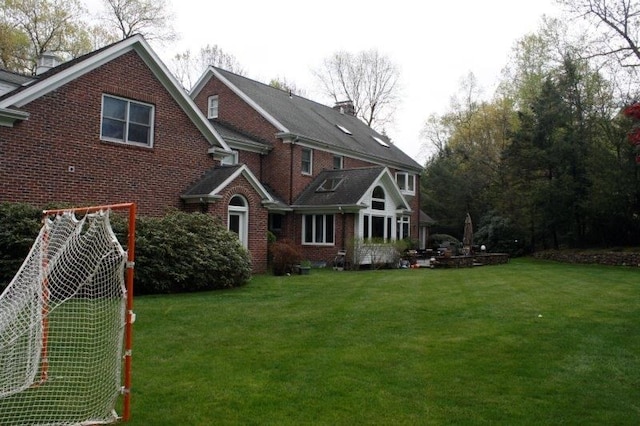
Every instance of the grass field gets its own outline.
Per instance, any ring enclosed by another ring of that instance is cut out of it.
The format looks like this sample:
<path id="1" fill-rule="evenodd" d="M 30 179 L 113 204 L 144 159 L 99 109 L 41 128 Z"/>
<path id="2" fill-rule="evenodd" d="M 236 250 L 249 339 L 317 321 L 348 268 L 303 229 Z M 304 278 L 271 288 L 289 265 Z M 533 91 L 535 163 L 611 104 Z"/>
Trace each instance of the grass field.
<path id="1" fill-rule="evenodd" d="M 181 295 L 140 297 L 135 301 L 137 317 L 134 337 L 132 415 L 129 425 L 298 424 L 342 425 L 351 424 L 523 424 L 640 425 L 640 270 L 620 267 L 579 266 L 518 259 L 506 265 L 454 270 L 396 270 L 345 272 L 313 270 L 311 275 L 285 277 L 257 276 L 245 287 L 233 290 Z"/>

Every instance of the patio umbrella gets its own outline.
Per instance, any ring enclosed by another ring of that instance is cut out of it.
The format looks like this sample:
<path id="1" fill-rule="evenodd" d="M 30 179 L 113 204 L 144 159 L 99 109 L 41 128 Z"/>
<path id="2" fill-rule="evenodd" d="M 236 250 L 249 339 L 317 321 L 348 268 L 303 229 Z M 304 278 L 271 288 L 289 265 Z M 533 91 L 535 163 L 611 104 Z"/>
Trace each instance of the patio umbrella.
<path id="1" fill-rule="evenodd" d="M 463 250 L 465 254 L 471 254 L 471 248 L 473 244 L 473 227 L 471 217 L 469 213 L 467 213 L 464 226 L 463 243 Z"/>

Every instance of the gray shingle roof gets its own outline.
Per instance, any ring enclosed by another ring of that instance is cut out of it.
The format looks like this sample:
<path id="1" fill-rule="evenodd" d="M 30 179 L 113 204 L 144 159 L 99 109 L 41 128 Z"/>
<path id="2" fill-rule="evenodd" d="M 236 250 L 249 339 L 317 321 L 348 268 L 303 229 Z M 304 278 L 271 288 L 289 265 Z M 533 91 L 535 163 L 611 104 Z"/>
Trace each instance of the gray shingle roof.
<path id="1" fill-rule="evenodd" d="M 284 126 L 292 133 L 306 139 L 319 142 L 340 152 L 351 152 L 358 156 L 375 159 L 381 164 L 390 165 L 396 168 L 405 168 L 418 171 L 422 169 L 421 165 L 389 141 L 387 137 L 380 134 L 356 117 L 346 114 L 327 106 L 296 95 L 291 95 L 287 92 L 216 67 L 218 72 Z M 374 136 L 380 138 L 389 144 L 387 148 L 375 141 Z M 342 126 L 350 131 L 351 135 L 346 134 L 336 126 Z"/>
<path id="2" fill-rule="evenodd" d="M 321 172 L 293 203 L 294 206 L 352 206 L 357 203 L 380 175 L 384 169 L 383 167 L 366 167 L 368 168 L 332 170 L 326 170 Z M 318 191 L 318 188 L 328 179 L 342 179 L 333 191 Z"/>
<path id="3" fill-rule="evenodd" d="M 235 165 L 231 166 L 217 166 L 207 171 L 201 179 L 188 189 L 182 196 L 185 197 L 207 196 L 208 195 L 221 184 L 227 180 L 233 173 L 241 167 L 241 165 Z"/>
<path id="4" fill-rule="evenodd" d="M 15 73 L 4 69 L 0 69 L 0 82 L 5 82 L 14 85 L 18 86 L 30 82 L 36 79 L 33 77 Z"/>

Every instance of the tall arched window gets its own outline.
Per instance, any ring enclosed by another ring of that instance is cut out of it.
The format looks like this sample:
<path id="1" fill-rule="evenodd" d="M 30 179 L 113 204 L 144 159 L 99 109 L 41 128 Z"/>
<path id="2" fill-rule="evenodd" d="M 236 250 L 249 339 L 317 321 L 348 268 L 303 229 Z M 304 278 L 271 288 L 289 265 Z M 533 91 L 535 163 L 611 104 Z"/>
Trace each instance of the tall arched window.
<path id="1" fill-rule="evenodd" d="M 385 194 L 384 189 L 380 186 L 376 186 L 373 191 L 372 196 L 372 209 L 377 210 L 385 210 Z"/>
<path id="2" fill-rule="evenodd" d="M 231 199 L 228 206 L 228 229 L 236 233 L 242 244 L 246 249 L 248 246 L 248 204 L 245 198 L 240 195 L 234 195 Z"/>

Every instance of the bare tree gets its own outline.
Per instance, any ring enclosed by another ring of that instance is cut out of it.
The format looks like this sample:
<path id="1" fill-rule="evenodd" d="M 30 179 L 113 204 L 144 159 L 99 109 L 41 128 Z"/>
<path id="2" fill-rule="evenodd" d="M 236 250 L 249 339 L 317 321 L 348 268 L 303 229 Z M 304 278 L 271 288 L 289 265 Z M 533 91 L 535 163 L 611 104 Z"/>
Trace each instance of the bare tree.
<path id="1" fill-rule="evenodd" d="M 595 36 L 594 44 L 595 50 L 591 56 L 614 56 L 622 67 L 640 67 L 639 33 L 640 29 L 640 1 L 633 0 L 558 0 L 559 4 L 563 5 L 569 12 L 575 16 L 584 18 L 588 24 L 594 27 L 595 31 L 591 31 Z"/>
<path id="2" fill-rule="evenodd" d="M 353 103 L 355 110 L 355 115 L 362 119 L 368 126 L 380 128 L 393 121 L 393 115 L 399 99 L 399 79 L 400 73 L 398 67 L 391 62 L 389 58 L 381 54 L 376 50 L 369 50 L 354 54 L 342 50 L 324 60 L 322 66 L 315 70 L 314 74 L 318 80 L 324 93 L 336 102 L 348 100 Z"/>
<path id="3" fill-rule="evenodd" d="M 79 0 L 0 0 L 0 25 L 2 29 L 3 39 L 0 43 L 2 51 L 2 60 L 4 65 L 15 71 L 30 73 L 35 73 L 37 59 L 45 52 L 50 52 L 58 56 L 62 59 L 70 59 L 91 51 L 93 47 L 91 43 L 86 23 L 84 19 L 86 12 Z"/>
<path id="4" fill-rule="evenodd" d="M 150 41 L 157 41 L 162 43 L 177 40 L 177 34 L 173 27 L 173 15 L 170 10 L 170 6 L 166 0 L 103 0 L 105 9 L 102 18 L 106 23 L 107 28 L 117 34 L 117 38 L 124 39 L 135 34 L 140 34 Z"/>
<path id="5" fill-rule="evenodd" d="M 198 54 L 194 55 L 189 49 L 174 56 L 170 65 L 172 72 L 185 88 L 191 88 L 208 66 L 215 66 L 240 75 L 244 75 L 245 71 L 233 54 L 224 52 L 219 46 L 214 44 L 205 46 L 199 50 Z"/>

